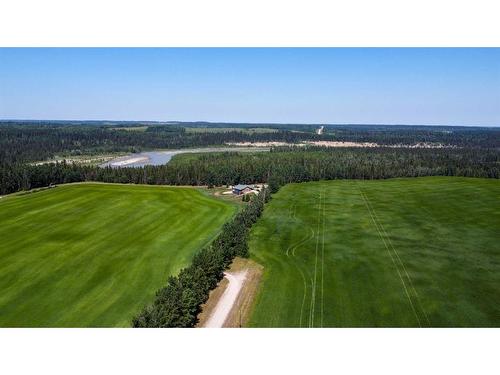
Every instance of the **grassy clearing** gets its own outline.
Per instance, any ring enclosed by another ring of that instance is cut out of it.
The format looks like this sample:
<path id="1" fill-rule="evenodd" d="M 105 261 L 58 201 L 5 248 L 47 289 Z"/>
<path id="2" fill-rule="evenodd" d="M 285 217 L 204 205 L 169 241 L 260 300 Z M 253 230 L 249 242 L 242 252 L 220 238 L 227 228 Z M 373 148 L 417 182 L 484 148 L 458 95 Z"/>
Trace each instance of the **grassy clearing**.
<path id="1" fill-rule="evenodd" d="M 181 188 L 104 184 L 74 184 L 23 195 L 3 197 L 0 202 L 0 327 L 96 327 L 129 326 L 133 316 L 154 299 L 155 291 L 164 285 L 168 276 L 176 273 L 190 262 L 192 255 L 217 234 L 223 224 L 235 212 L 236 206 L 209 197 L 192 188 Z"/>
<path id="2" fill-rule="evenodd" d="M 192 133 L 217 133 L 236 132 L 240 132 L 248 134 L 261 133 L 273 133 L 278 131 L 277 129 L 269 128 L 263 128 L 257 127 L 258 128 L 253 128 L 233 127 L 235 128 L 227 127 L 220 127 L 222 128 L 214 127 L 187 127 L 185 132 Z"/>
<path id="3" fill-rule="evenodd" d="M 148 128 L 150 126 L 144 125 L 146 126 L 135 126 L 127 127 L 123 126 L 112 128 L 109 129 L 113 130 L 119 130 L 137 132 L 145 132 Z"/>
<path id="4" fill-rule="evenodd" d="M 249 326 L 265 327 L 500 327 L 500 321 L 500 180 L 433 177 L 427 178 L 375 181 L 331 181 L 287 185 L 276 194 L 251 232 L 250 251 L 254 259 L 264 266 L 264 274 Z"/>

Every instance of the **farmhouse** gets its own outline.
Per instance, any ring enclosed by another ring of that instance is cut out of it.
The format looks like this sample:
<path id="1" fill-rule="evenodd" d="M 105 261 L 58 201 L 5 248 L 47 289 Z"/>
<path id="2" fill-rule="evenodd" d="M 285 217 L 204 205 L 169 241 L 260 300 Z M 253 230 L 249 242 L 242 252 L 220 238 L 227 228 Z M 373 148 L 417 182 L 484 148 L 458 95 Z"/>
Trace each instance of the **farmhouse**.
<path id="1" fill-rule="evenodd" d="M 248 185 L 239 184 L 234 186 L 233 186 L 232 190 L 233 194 L 238 195 L 246 194 L 251 192 L 255 189 L 252 186 Z"/>

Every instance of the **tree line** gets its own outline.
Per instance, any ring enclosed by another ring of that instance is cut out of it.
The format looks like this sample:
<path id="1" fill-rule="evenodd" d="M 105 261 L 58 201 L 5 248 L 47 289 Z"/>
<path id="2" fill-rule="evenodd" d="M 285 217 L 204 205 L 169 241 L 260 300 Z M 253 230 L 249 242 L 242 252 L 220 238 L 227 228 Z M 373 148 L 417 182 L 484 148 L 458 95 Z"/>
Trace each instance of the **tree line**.
<path id="1" fill-rule="evenodd" d="M 198 323 L 198 315 L 201 311 L 201 305 L 208 299 L 209 293 L 223 277 L 223 272 L 229 265 L 235 256 L 248 257 L 248 251 L 247 238 L 249 230 L 262 213 L 265 203 L 270 199 L 268 189 L 264 189 L 256 196 L 229 222 L 224 225 L 222 231 L 210 245 L 197 253 L 189 266 L 181 270 L 177 276 L 170 276 L 165 287 L 157 291 L 154 302 L 133 318 L 132 326 L 144 328 L 193 327 Z"/>
<path id="2" fill-rule="evenodd" d="M 148 166 L 141 168 L 106 168 L 65 163 L 51 163 L 37 166 L 23 163 L 0 164 L 0 194 L 4 194 L 56 184 L 85 181 L 164 185 L 197 185 L 218 186 L 242 183 L 257 183 L 266 182 L 273 186 L 294 182 L 339 179 L 382 179 L 398 177 L 453 176 L 500 178 L 500 151 L 493 149 L 424 149 L 380 148 L 286 148 L 273 148 L 271 152 L 247 153 L 214 153 L 182 155 L 176 155 L 168 165 Z"/>

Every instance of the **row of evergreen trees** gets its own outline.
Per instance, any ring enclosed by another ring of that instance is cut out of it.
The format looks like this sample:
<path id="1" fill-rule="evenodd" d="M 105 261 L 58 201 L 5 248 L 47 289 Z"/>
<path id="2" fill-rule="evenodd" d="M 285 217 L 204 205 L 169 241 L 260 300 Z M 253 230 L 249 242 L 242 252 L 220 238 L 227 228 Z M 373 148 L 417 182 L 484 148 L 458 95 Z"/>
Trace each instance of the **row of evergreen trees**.
<path id="1" fill-rule="evenodd" d="M 197 317 L 201 310 L 201 305 L 208 299 L 209 293 L 223 277 L 223 272 L 229 265 L 235 256 L 248 257 L 247 237 L 250 228 L 256 221 L 263 211 L 264 205 L 270 198 L 267 188 L 263 189 L 258 196 L 254 197 L 232 220 L 224 225 L 222 231 L 209 247 L 203 249 L 195 255 L 190 266 L 181 270 L 178 275 L 169 277 L 167 285 L 157 292 L 154 302 L 133 319 L 132 323 L 133 327 L 151 328 L 184 327 L 194 327 L 198 321 Z"/>

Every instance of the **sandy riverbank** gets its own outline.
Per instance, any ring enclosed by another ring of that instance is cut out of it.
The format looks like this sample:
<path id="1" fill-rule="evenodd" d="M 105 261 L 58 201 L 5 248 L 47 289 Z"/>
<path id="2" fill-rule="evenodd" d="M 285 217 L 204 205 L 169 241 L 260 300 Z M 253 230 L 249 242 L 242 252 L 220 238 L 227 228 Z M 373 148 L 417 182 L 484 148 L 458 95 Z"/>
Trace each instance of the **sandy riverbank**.
<path id="1" fill-rule="evenodd" d="M 373 148 L 377 147 L 396 148 L 454 148 L 457 146 L 445 145 L 438 143 L 428 143 L 422 142 L 414 144 L 399 144 L 383 145 L 371 142 L 361 142 L 339 141 L 305 141 L 300 143 L 276 142 L 245 142 L 227 143 L 228 145 L 244 147 L 273 147 L 292 146 L 296 147 L 313 146 L 320 147 L 343 148 Z"/>
<path id="2" fill-rule="evenodd" d="M 137 157 L 129 158 L 122 160 L 116 161 L 109 164 L 114 167 L 124 166 L 132 164 L 141 162 L 145 162 L 149 160 L 149 157 L 145 156 L 140 156 L 142 157 Z"/>

